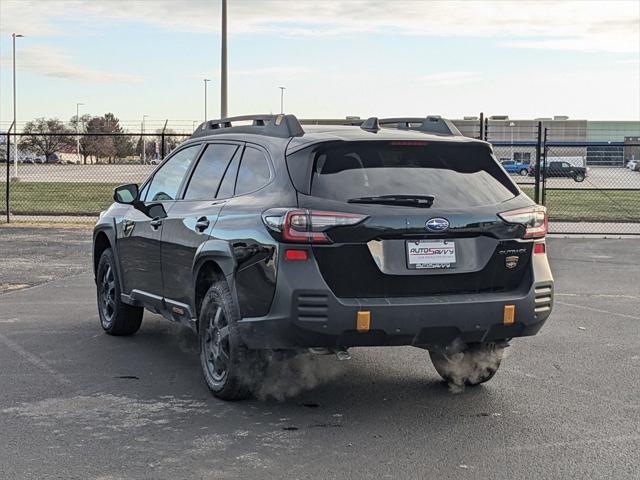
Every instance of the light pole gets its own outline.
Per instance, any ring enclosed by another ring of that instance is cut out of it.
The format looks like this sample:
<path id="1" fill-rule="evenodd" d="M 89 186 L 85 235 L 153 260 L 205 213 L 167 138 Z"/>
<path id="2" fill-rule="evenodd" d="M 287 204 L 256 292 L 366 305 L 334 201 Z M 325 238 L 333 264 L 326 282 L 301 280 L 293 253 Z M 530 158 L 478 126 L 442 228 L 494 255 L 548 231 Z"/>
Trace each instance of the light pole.
<path id="1" fill-rule="evenodd" d="M 278 87 L 281 91 L 281 114 L 284 114 L 284 92 L 286 88 L 287 87 L 281 86 L 279 87 Z"/>
<path id="2" fill-rule="evenodd" d="M 204 84 L 204 121 L 206 122 L 208 118 L 207 113 L 207 83 L 211 81 L 210 79 L 205 78 L 204 80 L 203 78 Z"/>
<path id="3" fill-rule="evenodd" d="M 75 127 L 76 133 L 76 146 L 77 160 L 79 164 L 80 162 L 80 138 L 78 134 L 79 132 L 79 124 L 80 120 L 79 115 L 79 106 L 84 105 L 83 103 L 76 103 L 76 123 Z"/>
<path id="4" fill-rule="evenodd" d="M 18 156 L 17 133 L 16 96 L 16 42 L 15 44 L 16 38 L 21 38 L 24 36 L 21 34 L 12 33 L 12 40 L 13 54 L 12 58 L 13 64 L 13 111 L 14 133 L 14 177 L 18 179 L 18 168 L 17 164 Z"/>
<path id="5" fill-rule="evenodd" d="M 222 0 L 222 14 L 221 37 L 221 114 L 221 118 L 226 118 L 227 116 L 227 66 L 227 0 Z"/>
<path id="6" fill-rule="evenodd" d="M 143 142 L 142 163 L 146 165 L 146 146 L 145 125 L 145 119 L 149 116 L 147 115 L 143 115 L 142 124 L 142 138 Z"/>

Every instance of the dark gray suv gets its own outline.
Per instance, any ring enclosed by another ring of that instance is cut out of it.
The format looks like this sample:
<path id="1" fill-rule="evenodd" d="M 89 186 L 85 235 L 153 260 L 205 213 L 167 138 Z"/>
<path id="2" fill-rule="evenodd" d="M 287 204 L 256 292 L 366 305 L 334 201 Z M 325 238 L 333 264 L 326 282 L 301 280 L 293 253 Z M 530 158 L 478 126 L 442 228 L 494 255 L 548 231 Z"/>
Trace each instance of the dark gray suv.
<path id="1" fill-rule="evenodd" d="M 123 185 L 114 191 L 115 204 L 102 213 L 94 231 L 94 261 L 100 321 L 104 330 L 113 335 L 134 334 L 140 326 L 144 308 L 190 327 L 199 334 L 202 370 L 209 388 L 220 398 L 235 399 L 247 396 L 265 364 L 266 351 L 336 353 L 345 357 L 348 347 L 410 345 L 429 350 L 435 368 L 446 381 L 461 385 L 477 385 L 493 377 L 510 338 L 537 334 L 552 310 L 553 282 L 545 249 L 547 213 L 522 192 L 495 160 L 490 144 L 461 136 L 451 123 L 436 116 L 423 119 L 370 119 L 357 126 L 302 126 L 293 115 L 258 115 L 205 122 L 159 166 L 142 185 Z"/>

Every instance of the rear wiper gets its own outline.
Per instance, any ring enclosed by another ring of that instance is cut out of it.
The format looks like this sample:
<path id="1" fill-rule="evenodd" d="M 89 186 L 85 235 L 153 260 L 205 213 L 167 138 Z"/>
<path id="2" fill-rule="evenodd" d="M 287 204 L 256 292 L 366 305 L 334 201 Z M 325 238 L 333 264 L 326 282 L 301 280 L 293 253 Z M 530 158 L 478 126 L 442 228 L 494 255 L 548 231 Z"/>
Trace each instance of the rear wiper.
<path id="1" fill-rule="evenodd" d="M 432 195 L 403 195 L 399 194 L 397 195 L 389 195 L 373 196 L 353 198 L 348 200 L 348 203 L 377 204 L 397 205 L 423 208 L 427 208 L 431 207 L 436 197 Z"/>

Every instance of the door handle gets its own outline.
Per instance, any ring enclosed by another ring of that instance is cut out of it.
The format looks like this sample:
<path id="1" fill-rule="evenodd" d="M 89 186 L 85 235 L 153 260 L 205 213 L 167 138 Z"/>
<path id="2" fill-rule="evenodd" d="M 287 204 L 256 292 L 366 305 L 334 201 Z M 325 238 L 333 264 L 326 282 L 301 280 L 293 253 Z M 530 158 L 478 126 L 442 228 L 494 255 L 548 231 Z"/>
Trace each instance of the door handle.
<path id="1" fill-rule="evenodd" d="M 206 218 L 208 217 L 201 217 L 196 221 L 195 228 L 198 232 L 202 232 L 207 228 L 209 227 L 210 223 L 210 221 Z"/>
<path id="2" fill-rule="evenodd" d="M 162 225 L 163 221 L 158 216 L 150 221 L 150 224 L 151 228 L 155 230 Z"/>

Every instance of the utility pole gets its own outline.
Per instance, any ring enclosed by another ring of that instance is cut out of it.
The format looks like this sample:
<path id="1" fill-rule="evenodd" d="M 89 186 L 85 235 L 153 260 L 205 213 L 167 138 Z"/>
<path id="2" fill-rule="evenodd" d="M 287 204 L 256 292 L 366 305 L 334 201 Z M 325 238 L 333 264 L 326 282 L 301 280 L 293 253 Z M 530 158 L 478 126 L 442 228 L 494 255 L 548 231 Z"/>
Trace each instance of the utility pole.
<path id="1" fill-rule="evenodd" d="M 211 81 L 210 79 L 205 78 L 204 81 L 204 121 L 206 122 L 208 118 L 207 111 L 207 83 Z"/>
<path id="2" fill-rule="evenodd" d="M 13 65 L 13 111 L 14 133 L 14 176 L 17 180 L 18 176 L 18 168 L 17 164 L 18 158 L 18 149 L 17 130 L 16 89 L 16 38 L 21 38 L 24 36 L 21 34 L 12 33 L 12 39 L 13 53 L 12 57 Z"/>
<path id="3" fill-rule="evenodd" d="M 228 93 L 227 86 L 228 75 L 227 68 L 227 0 L 222 0 L 222 8 L 221 49 L 221 118 L 226 118 L 228 114 L 227 103 L 227 97 Z"/>
<path id="4" fill-rule="evenodd" d="M 143 115 L 142 124 L 142 139 L 143 147 L 142 158 L 142 162 L 145 166 L 146 164 L 146 146 L 145 125 L 145 120 L 148 115 Z"/>
<path id="5" fill-rule="evenodd" d="M 278 87 L 281 91 L 281 109 L 281 114 L 284 114 L 284 92 L 286 88 L 287 87 L 281 86 L 279 87 Z"/>
<path id="6" fill-rule="evenodd" d="M 76 133 L 76 146 L 77 160 L 79 164 L 80 162 L 80 145 L 79 128 L 79 124 L 80 120 L 79 115 L 79 106 L 84 105 L 83 103 L 76 103 L 76 123 L 75 127 Z"/>

